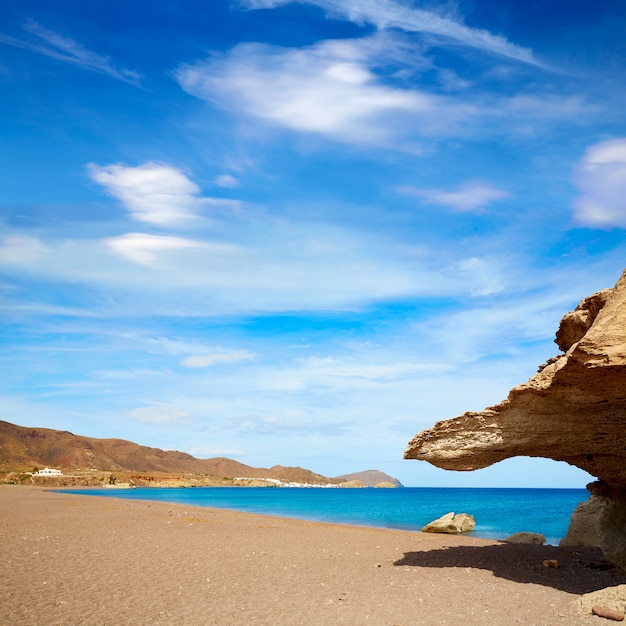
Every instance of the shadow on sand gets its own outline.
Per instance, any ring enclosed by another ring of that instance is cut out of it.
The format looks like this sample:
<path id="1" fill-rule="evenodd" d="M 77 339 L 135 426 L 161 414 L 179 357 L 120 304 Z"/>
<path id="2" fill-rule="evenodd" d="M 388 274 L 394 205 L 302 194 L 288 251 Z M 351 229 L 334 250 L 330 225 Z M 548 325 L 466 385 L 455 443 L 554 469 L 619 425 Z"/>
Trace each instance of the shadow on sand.
<path id="1" fill-rule="evenodd" d="M 607 562 L 599 549 L 589 548 L 562 548 L 554 546 L 543 546 L 500 543 L 496 545 L 478 546 L 454 546 L 415 552 L 405 553 L 404 558 L 394 562 L 394 566 L 407 566 L 427 568 L 470 568 L 491 571 L 495 576 L 516 582 L 538 584 L 548 586 L 573 594 L 583 594 L 607 587 L 626 583 L 626 573 L 618 571 Z M 544 567 L 543 561 L 557 559 L 559 563 L 558 569 Z"/>

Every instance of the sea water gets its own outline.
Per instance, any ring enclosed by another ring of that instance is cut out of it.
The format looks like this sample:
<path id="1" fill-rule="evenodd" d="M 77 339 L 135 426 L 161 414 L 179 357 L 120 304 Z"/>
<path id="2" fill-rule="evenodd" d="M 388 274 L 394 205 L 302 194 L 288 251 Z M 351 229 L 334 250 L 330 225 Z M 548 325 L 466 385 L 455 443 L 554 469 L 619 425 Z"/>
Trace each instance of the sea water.
<path id="1" fill-rule="evenodd" d="M 577 504 L 587 499 L 589 493 L 583 489 L 457 488 L 417 488 L 407 487 L 394 489 L 354 488 L 262 488 L 240 487 L 200 487 L 196 488 L 154 488 L 83 490 L 62 490 L 70 493 L 138 500 L 162 501 L 188 505 L 223 508 L 249 512 L 318 521 L 417 531 L 429 522 L 449 512 L 466 513 L 475 516 L 476 526 L 471 535 L 491 539 L 503 539 L 516 532 L 526 531 L 544 534 L 549 544 L 556 545 L 566 534 L 571 514 Z"/>

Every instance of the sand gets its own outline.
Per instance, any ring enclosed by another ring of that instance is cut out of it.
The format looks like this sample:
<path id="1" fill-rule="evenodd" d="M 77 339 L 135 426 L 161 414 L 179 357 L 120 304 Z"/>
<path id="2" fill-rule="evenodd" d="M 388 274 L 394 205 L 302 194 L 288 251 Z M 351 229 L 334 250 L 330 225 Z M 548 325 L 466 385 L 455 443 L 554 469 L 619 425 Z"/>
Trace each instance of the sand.
<path id="1" fill-rule="evenodd" d="M 124 624 L 239 625 L 422 625 L 461 624 L 465 626 L 498 624 L 563 625 L 612 623 L 584 611 L 579 604 L 580 594 L 626 582 L 626 577 L 601 566 L 602 556 L 595 550 L 505 544 L 476 538 L 317 523 L 190 506 L 53 493 L 35 487 L 0 486 L 0 554 L 2 585 L 0 616 L 1 625 L 120 625 Z M 543 568 L 543 559 L 559 559 L 559 569 Z"/>

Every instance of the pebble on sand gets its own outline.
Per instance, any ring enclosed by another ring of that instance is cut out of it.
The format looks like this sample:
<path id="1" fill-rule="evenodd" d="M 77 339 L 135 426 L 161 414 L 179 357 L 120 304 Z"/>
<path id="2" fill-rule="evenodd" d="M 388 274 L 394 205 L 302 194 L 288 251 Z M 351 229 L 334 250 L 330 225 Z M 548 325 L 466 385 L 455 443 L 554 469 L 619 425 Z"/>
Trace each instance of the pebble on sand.
<path id="1" fill-rule="evenodd" d="M 624 612 L 619 611 L 612 609 L 599 605 L 594 605 L 592 608 L 592 613 L 597 616 L 616 621 L 623 621 L 625 617 Z"/>

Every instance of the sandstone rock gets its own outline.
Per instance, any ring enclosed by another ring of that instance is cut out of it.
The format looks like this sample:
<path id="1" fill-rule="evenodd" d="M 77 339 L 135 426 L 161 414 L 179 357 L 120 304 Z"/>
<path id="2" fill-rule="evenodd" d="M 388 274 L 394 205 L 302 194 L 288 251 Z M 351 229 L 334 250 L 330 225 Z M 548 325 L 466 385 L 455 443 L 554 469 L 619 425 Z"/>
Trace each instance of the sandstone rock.
<path id="1" fill-rule="evenodd" d="M 608 497 L 607 505 L 598 520 L 599 534 L 599 541 L 600 547 L 608 560 L 620 568 L 626 571 L 626 496 L 623 490 L 613 490 L 613 495 Z"/>
<path id="2" fill-rule="evenodd" d="M 598 616 L 616 621 L 623 621 L 625 616 L 623 611 L 614 610 L 600 605 L 594 605 L 592 608 L 592 613 Z"/>
<path id="3" fill-rule="evenodd" d="M 601 309 L 605 306 L 608 297 L 611 291 L 610 289 L 606 289 L 584 299 L 576 308 L 573 312 L 567 313 L 563 318 L 556 334 L 555 342 L 562 351 L 566 352 L 569 348 L 582 339 L 593 323 Z"/>
<path id="4" fill-rule="evenodd" d="M 601 544 L 601 533 L 600 522 L 610 502 L 607 498 L 592 495 L 588 500 L 579 504 L 572 514 L 568 530 L 566 537 L 562 539 L 559 545 L 563 547 L 585 546 L 590 547 L 599 547 Z"/>
<path id="5" fill-rule="evenodd" d="M 578 601 L 582 609 L 587 612 L 591 611 L 593 606 L 599 605 L 611 609 L 623 612 L 626 606 L 626 585 L 617 585 L 582 595 Z"/>
<path id="6" fill-rule="evenodd" d="M 537 545 L 542 545 L 546 542 L 546 537 L 542 534 L 538 533 L 526 532 L 519 532 L 511 535 L 504 540 L 505 542 L 510 543 L 528 544 Z"/>
<path id="7" fill-rule="evenodd" d="M 612 290 L 605 290 L 585 299 L 575 311 L 564 316 L 557 334 L 557 342 L 566 352 L 546 364 L 527 382 L 513 389 L 506 400 L 481 412 L 468 412 L 457 418 L 436 423 L 432 428 L 418 433 L 410 442 L 404 454 L 407 459 L 425 460 L 441 468 L 455 470 L 476 470 L 514 456 L 544 457 L 573 464 L 600 479 L 599 487 L 607 489 L 609 501 L 599 520 L 599 543 L 607 558 L 626 569 L 626 410 L 626 271 Z"/>
<path id="8" fill-rule="evenodd" d="M 473 516 L 463 513 L 455 515 L 453 511 L 431 522 L 422 528 L 422 532 L 457 534 L 472 531 L 475 526 L 475 520 Z"/>

